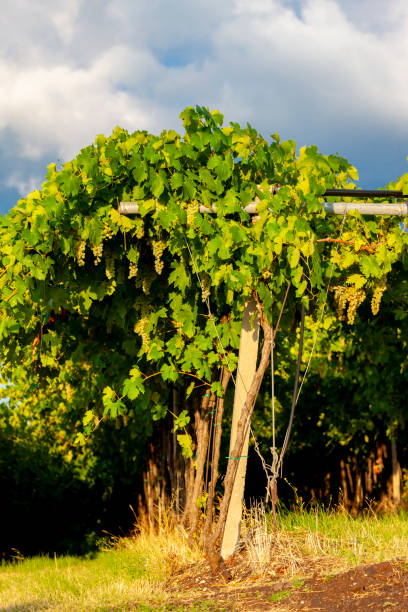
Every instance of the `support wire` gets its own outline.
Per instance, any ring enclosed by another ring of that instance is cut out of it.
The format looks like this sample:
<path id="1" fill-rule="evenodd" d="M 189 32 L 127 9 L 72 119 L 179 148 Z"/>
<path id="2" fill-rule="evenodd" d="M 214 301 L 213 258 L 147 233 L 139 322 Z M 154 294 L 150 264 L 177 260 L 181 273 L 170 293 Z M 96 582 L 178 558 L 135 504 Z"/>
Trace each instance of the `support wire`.
<path id="1" fill-rule="evenodd" d="M 300 371 L 303 348 L 305 309 L 302 303 L 299 349 L 290 416 L 281 452 L 278 456 L 276 448 L 275 413 L 274 359 L 275 336 L 277 328 L 274 332 L 271 319 L 272 332 L 271 345 L 271 374 L 272 380 L 271 384 L 272 398 L 272 432 L 273 436 L 271 449 L 272 459 L 272 465 L 267 464 L 261 452 L 250 423 L 248 423 L 254 442 L 255 449 L 262 463 L 267 480 L 266 504 L 271 497 L 274 517 L 274 527 L 276 532 L 276 512 L 275 508 L 277 500 L 277 479 L 282 471 L 283 459 L 287 449 L 293 424 L 295 409 L 308 373 L 320 330 L 331 284 L 336 259 L 340 243 L 337 243 L 334 257 L 332 262 L 324 300 L 314 338 L 312 348 L 300 386 L 299 385 Z M 214 317 L 212 313 L 208 297 L 205 300 L 211 321 L 213 325 L 224 357 L 235 388 L 236 386 L 236 379 L 231 369 L 227 354 L 217 329 Z M 201 289 L 204 296 L 204 288 L 187 238 L 184 233 L 184 239 Z M 279 324 L 290 286 L 289 282 L 278 319 L 277 327 Z M 339 237 L 341 239 L 347 214 L 346 211 L 343 216 Z M 241 378 L 245 392 L 249 393 L 238 369 L 237 373 Z"/>

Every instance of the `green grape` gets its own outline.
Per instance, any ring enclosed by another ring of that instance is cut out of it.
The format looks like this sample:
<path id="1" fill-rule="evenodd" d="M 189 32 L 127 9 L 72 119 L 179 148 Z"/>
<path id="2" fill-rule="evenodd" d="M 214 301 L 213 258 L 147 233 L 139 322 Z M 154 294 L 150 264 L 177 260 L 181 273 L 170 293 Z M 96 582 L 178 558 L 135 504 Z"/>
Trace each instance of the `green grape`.
<path id="1" fill-rule="evenodd" d="M 347 290 L 348 310 L 347 311 L 347 322 L 351 325 L 354 323 L 356 312 L 360 304 L 365 300 L 366 294 L 363 289 L 357 289 L 353 287 L 348 287 Z"/>
<path id="2" fill-rule="evenodd" d="M 104 225 L 103 234 L 103 239 L 112 239 L 113 235 L 113 231 L 110 227 L 110 226 L 105 223 Z"/>
<path id="3" fill-rule="evenodd" d="M 150 271 L 145 271 L 144 275 L 142 279 L 142 290 L 145 295 L 149 295 L 151 286 L 153 282 L 156 277 L 156 275 L 153 271 L 149 270 Z"/>
<path id="4" fill-rule="evenodd" d="M 345 311 L 347 306 L 347 322 L 351 325 L 354 323 L 356 312 L 360 304 L 364 301 L 366 294 L 364 290 L 355 288 L 355 287 L 336 286 L 334 287 L 336 310 L 338 318 L 341 321 L 345 320 Z"/>
<path id="5" fill-rule="evenodd" d="M 93 254 L 95 259 L 94 264 L 97 265 L 99 264 L 102 258 L 103 250 L 103 243 L 101 243 L 101 244 L 94 247 L 92 249 Z"/>
<path id="6" fill-rule="evenodd" d="M 153 253 L 155 260 L 155 269 L 158 275 L 160 275 L 163 269 L 164 265 L 162 259 L 162 255 L 166 247 L 166 243 L 162 240 L 152 241 L 152 247 Z"/>
<path id="7" fill-rule="evenodd" d="M 115 266 L 114 257 L 105 255 L 105 269 L 106 277 L 110 280 L 114 277 L 115 273 Z"/>
<path id="8" fill-rule="evenodd" d="M 384 282 L 383 283 L 378 285 L 374 288 L 373 295 L 371 302 L 371 308 L 373 315 L 377 315 L 378 314 L 382 296 L 386 289 L 386 286 Z"/>
<path id="9" fill-rule="evenodd" d="M 136 238 L 140 240 L 141 239 L 144 237 L 144 227 L 143 220 L 139 219 L 138 218 L 138 223 L 136 231 Z"/>
<path id="10" fill-rule="evenodd" d="M 342 286 L 333 287 L 336 307 L 336 312 L 339 320 L 342 321 L 345 319 L 345 314 L 344 314 L 346 306 L 347 298 L 347 288 Z"/>
<path id="11" fill-rule="evenodd" d="M 149 341 L 149 336 L 146 331 L 145 331 L 149 321 L 149 316 L 147 315 L 148 316 L 141 317 L 135 325 L 134 328 L 134 332 L 137 334 L 142 338 L 142 342 L 143 346 L 144 346 L 148 345 Z"/>
<path id="12" fill-rule="evenodd" d="M 66 397 L 68 402 L 71 402 L 73 398 L 73 389 L 72 387 L 68 382 L 65 386 Z"/>
<path id="13" fill-rule="evenodd" d="M 82 240 L 77 244 L 76 251 L 76 257 L 78 265 L 79 266 L 84 266 L 85 262 L 85 256 L 86 242 Z"/>
<path id="14" fill-rule="evenodd" d="M 107 289 L 106 292 L 107 295 L 113 295 L 114 291 L 115 293 L 116 287 L 117 285 L 116 280 L 111 279 Z"/>
<path id="15" fill-rule="evenodd" d="M 206 274 L 202 274 L 201 278 L 202 292 L 202 301 L 204 302 L 210 297 L 211 287 L 211 278 Z"/>
<path id="16" fill-rule="evenodd" d="M 129 265 L 129 270 L 128 279 L 130 279 L 137 276 L 138 271 L 138 267 L 137 263 L 130 262 Z"/>
<path id="17" fill-rule="evenodd" d="M 194 201 L 189 203 L 188 203 L 186 211 L 187 213 L 187 225 L 191 226 L 194 222 L 194 218 L 197 212 L 198 214 L 199 210 L 199 205 L 198 201 Z"/>
<path id="18" fill-rule="evenodd" d="M 139 310 L 139 317 L 138 321 L 134 324 L 134 332 L 139 335 L 142 339 L 142 345 L 147 348 L 149 344 L 149 335 L 146 331 L 149 322 L 150 316 L 150 309 L 148 301 L 143 296 L 139 296 L 135 303 L 136 310 Z"/>

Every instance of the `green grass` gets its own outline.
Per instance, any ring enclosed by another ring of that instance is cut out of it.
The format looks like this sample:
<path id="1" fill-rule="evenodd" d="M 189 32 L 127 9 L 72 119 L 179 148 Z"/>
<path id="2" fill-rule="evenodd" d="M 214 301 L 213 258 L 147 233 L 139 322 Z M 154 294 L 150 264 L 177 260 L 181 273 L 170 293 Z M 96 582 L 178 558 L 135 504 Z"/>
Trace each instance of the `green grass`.
<path id="1" fill-rule="evenodd" d="M 138 601 L 139 595 L 144 596 L 149 589 L 143 578 L 146 573 L 145 560 L 141 555 L 133 554 L 128 550 L 99 553 L 94 559 L 80 559 L 72 557 L 65 557 L 50 559 L 38 557 L 7 565 L 3 565 L 0 571 L 0 605 L 9 604 L 7 610 L 34 610 L 38 609 L 51 610 L 78 610 L 82 609 L 109 610 L 114 606 L 130 600 Z M 159 573 L 154 580 L 159 582 L 163 577 Z"/>
<path id="2" fill-rule="evenodd" d="M 291 586 L 291 589 L 287 589 L 274 593 L 268 597 L 268 600 L 272 602 L 277 602 L 282 601 L 290 597 L 294 591 L 294 590 L 302 588 L 304 585 L 304 580 L 296 579 Z"/>
<path id="3" fill-rule="evenodd" d="M 268 597 L 268 600 L 272 602 L 277 602 L 282 601 L 288 598 L 292 593 L 292 591 L 288 590 L 282 590 L 282 591 L 275 593 Z"/>
<path id="4" fill-rule="evenodd" d="M 179 569 L 202 559 L 200 550 L 188 546 L 186 536 L 181 533 L 164 531 L 162 535 L 144 535 L 123 540 L 114 548 L 100 552 L 93 558 L 59 557 L 53 559 L 37 557 L 0 565 L 0 611 L 5 612 L 53 611 L 60 612 L 106 612 L 164 610 L 178 611 L 187 610 L 218 610 L 216 599 L 201 598 L 199 587 L 188 593 L 189 604 L 183 605 L 182 595 L 170 593 L 166 582 Z M 273 595 L 271 601 L 282 601 L 297 588 L 303 588 L 308 567 L 317 567 L 309 562 L 317 559 L 317 565 L 325 570 L 328 580 L 336 573 L 354 565 L 398 558 L 408 561 L 408 513 L 402 513 L 377 517 L 372 514 L 356 518 L 340 512 L 326 512 L 320 509 L 306 511 L 302 509 L 296 512 L 280 512 L 278 538 L 258 538 L 254 544 L 260 548 L 257 555 L 273 572 L 274 567 L 286 567 L 284 579 L 290 582 L 282 591 Z M 268 545 L 272 546 L 272 555 L 266 554 Z M 327 559 L 329 567 L 325 566 L 321 559 Z M 277 580 L 283 577 L 277 574 Z"/>
<path id="5" fill-rule="evenodd" d="M 0 609 L 9 612 L 23 612 L 45 610 L 68 612 L 84 611 L 116 612 L 123 610 L 164 610 L 169 597 L 167 591 L 162 586 L 176 566 L 199 559 L 197 550 L 188 548 L 184 538 L 167 533 L 166 537 L 148 536 L 124 540 L 116 547 L 110 550 L 100 552 L 93 558 L 58 557 L 54 559 L 42 557 L 31 558 L 16 562 L 4 564 L 0 567 Z"/>
<path id="6" fill-rule="evenodd" d="M 408 511 L 377 516 L 372 512 L 368 512 L 355 518 L 346 512 L 330 511 L 317 507 L 316 509 L 308 510 L 301 509 L 295 512 L 281 512 L 279 516 L 279 529 L 297 543 L 304 554 L 311 554 L 342 558 L 346 563 L 357 564 L 369 562 L 377 562 L 397 558 L 408 559 Z"/>

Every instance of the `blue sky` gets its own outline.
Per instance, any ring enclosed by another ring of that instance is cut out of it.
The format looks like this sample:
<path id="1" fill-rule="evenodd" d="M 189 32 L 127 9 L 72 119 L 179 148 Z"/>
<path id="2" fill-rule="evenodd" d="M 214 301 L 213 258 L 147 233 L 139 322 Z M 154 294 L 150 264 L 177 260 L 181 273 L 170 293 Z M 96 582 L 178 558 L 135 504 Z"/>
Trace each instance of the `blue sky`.
<path id="1" fill-rule="evenodd" d="M 117 124 L 130 130 L 147 129 L 158 134 L 163 128 L 181 128 L 178 116 L 184 106 L 198 104 L 221 110 L 227 121 L 249 122 L 266 137 L 277 131 L 285 138 L 292 138 L 300 145 L 317 144 L 324 153 L 338 152 L 349 159 L 359 170 L 361 187 L 380 187 L 408 171 L 406 157 L 408 153 L 408 2 L 402 0 L 191 0 L 3 0 L 0 27 L 0 131 L 0 212 L 6 213 L 21 196 L 40 186 L 50 161 L 68 161 L 100 133 L 109 134 Z"/>

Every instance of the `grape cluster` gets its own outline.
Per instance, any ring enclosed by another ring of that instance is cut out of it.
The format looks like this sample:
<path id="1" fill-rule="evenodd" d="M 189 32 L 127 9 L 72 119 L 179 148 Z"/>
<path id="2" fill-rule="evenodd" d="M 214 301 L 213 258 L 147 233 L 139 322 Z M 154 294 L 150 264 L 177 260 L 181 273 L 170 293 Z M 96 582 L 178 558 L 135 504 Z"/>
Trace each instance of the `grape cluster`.
<path id="1" fill-rule="evenodd" d="M 150 316 L 146 315 L 140 318 L 134 326 L 134 332 L 139 335 L 141 336 L 143 346 L 147 346 L 149 342 L 149 334 L 145 331 L 149 321 L 149 317 Z"/>
<path id="2" fill-rule="evenodd" d="M 73 389 L 72 387 L 68 382 L 65 387 L 67 401 L 70 402 L 72 401 L 73 397 Z"/>
<path id="3" fill-rule="evenodd" d="M 162 255 L 166 247 L 165 241 L 161 240 L 157 240 L 152 242 L 153 253 L 155 260 L 155 269 L 157 274 L 160 275 L 163 269 L 164 264 L 162 260 Z"/>
<path id="4" fill-rule="evenodd" d="M 356 312 L 358 307 L 364 300 L 366 296 L 364 289 L 356 289 L 351 287 L 349 288 L 348 301 L 347 321 L 351 326 L 354 322 Z"/>
<path id="5" fill-rule="evenodd" d="M 85 253 L 86 243 L 85 241 L 81 241 L 77 244 L 76 251 L 76 257 L 78 265 L 79 266 L 84 266 L 85 262 Z"/>
<path id="6" fill-rule="evenodd" d="M 339 286 L 334 287 L 336 308 L 338 319 L 341 321 L 345 319 L 345 310 L 347 304 L 347 322 L 351 325 L 354 323 L 356 312 L 360 304 L 364 301 L 366 294 L 363 289 L 357 289 L 352 286 L 349 287 Z"/>
<path id="7" fill-rule="evenodd" d="M 110 280 L 114 277 L 115 273 L 115 262 L 113 257 L 105 255 L 105 269 L 106 277 Z"/>
<path id="8" fill-rule="evenodd" d="M 144 225 L 142 220 L 140 219 L 136 220 L 138 221 L 136 228 L 136 238 L 138 239 L 142 239 L 144 235 Z"/>
<path id="9" fill-rule="evenodd" d="M 203 274 L 201 278 L 202 292 L 202 301 L 204 302 L 210 297 L 211 283 L 211 279 L 209 275 L 205 274 Z"/>
<path id="10" fill-rule="evenodd" d="M 150 291 L 150 288 L 156 276 L 154 272 L 150 270 L 148 271 L 146 270 L 143 276 L 142 283 L 142 290 L 145 295 L 149 295 Z"/>
<path id="11" fill-rule="evenodd" d="M 110 227 L 110 226 L 105 223 L 104 225 L 103 234 L 102 233 L 103 239 L 111 240 L 113 236 L 113 231 Z"/>
<path id="12" fill-rule="evenodd" d="M 197 212 L 199 212 L 199 205 L 198 201 L 192 201 L 194 202 L 190 202 L 187 206 L 186 213 L 187 211 L 187 225 L 191 226 L 194 222 L 194 217 Z"/>
<path id="13" fill-rule="evenodd" d="M 382 296 L 386 289 L 386 286 L 384 282 L 383 283 L 378 285 L 374 288 L 373 295 L 371 302 L 371 308 L 373 315 L 374 315 L 378 314 Z"/>
<path id="14" fill-rule="evenodd" d="M 113 295 L 116 289 L 117 285 L 117 284 L 116 280 L 111 280 L 107 288 L 106 289 L 106 295 Z M 109 332 L 110 334 L 110 331 Z"/>
<path id="15" fill-rule="evenodd" d="M 133 262 L 130 262 L 129 265 L 129 271 L 128 278 L 130 279 L 137 276 L 138 270 L 138 264 Z"/>
<path id="16" fill-rule="evenodd" d="M 97 265 L 99 264 L 102 258 L 103 250 L 103 243 L 100 244 L 92 248 L 92 250 L 95 260 L 94 258 L 94 264 Z"/>
<path id="17" fill-rule="evenodd" d="M 343 321 L 345 318 L 344 310 L 345 311 L 347 300 L 347 288 L 343 286 L 337 286 L 333 288 L 336 307 L 337 316 L 340 321 Z"/>
<path id="18" fill-rule="evenodd" d="M 141 296 L 136 300 L 135 307 L 139 312 L 139 317 L 138 321 L 134 324 L 134 332 L 142 337 L 142 342 L 143 346 L 147 348 L 149 343 L 149 335 L 146 330 L 149 322 L 150 316 L 150 310 L 146 299 Z"/>

